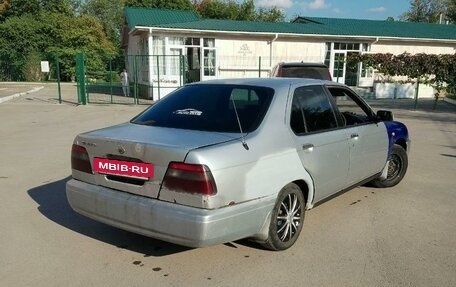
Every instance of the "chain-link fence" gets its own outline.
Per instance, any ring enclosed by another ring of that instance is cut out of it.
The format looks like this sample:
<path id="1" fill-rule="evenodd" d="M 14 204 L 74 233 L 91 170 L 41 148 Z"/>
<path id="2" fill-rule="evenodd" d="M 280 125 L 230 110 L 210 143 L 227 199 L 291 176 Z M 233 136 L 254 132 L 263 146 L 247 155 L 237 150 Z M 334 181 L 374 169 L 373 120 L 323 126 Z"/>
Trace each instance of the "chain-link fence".
<path id="1" fill-rule="evenodd" d="M 12 70 L 12 66 L 10 62 L 0 60 L 0 81 L 5 82 L 15 81 L 16 77 L 14 77 Z"/>

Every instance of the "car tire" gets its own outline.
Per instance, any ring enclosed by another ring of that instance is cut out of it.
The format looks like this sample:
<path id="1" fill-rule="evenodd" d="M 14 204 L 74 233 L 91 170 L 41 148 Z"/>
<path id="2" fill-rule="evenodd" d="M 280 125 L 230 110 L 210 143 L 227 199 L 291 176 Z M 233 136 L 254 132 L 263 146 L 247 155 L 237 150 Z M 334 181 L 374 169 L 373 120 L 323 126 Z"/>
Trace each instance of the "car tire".
<path id="1" fill-rule="evenodd" d="M 296 242 L 302 229 L 305 212 L 305 200 L 302 191 L 296 184 L 290 183 L 281 190 L 278 196 L 271 215 L 271 219 L 268 234 L 268 239 L 263 244 L 264 247 L 276 251 L 288 249 Z"/>
<path id="2" fill-rule="evenodd" d="M 408 157 L 406 152 L 402 146 L 395 144 L 393 147 L 391 156 L 389 162 L 387 178 L 382 180 L 383 179 L 376 179 L 372 181 L 372 185 L 379 188 L 383 188 L 392 187 L 398 184 L 402 180 L 406 173 L 408 166 Z"/>

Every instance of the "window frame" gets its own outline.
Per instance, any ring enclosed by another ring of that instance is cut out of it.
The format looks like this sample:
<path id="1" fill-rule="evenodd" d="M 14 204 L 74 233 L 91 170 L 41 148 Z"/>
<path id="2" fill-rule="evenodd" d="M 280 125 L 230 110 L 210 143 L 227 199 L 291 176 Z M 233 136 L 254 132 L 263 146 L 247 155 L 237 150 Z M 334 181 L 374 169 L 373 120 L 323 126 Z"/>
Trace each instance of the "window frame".
<path id="1" fill-rule="evenodd" d="M 303 85 L 295 86 L 291 95 L 291 99 L 289 107 L 290 110 L 288 120 L 288 125 L 292 132 L 297 136 L 303 136 L 316 134 L 328 132 L 336 130 L 341 128 L 340 124 L 336 115 L 336 111 L 337 107 L 336 107 L 333 99 L 331 94 L 329 94 L 327 88 L 326 90 L 326 85 L 322 84 L 314 84 L 310 85 Z M 297 89 L 305 87 L 311 87 L 314 86 L 322 88 L 323 93 L 328 101 L 334 120 L 336 124 L 336 127 L 332 128 L 314 131 L 309 131 L 307 120 L 302 109 L 302 104 L 300 99 L 298 97 L 297 101 L 299 104 L 301 110 L 300 115 L 303 121 L 305 131 L 300 133 L 296 133 L 291 126 L 292 107 L 295 94 Z"/>
<path id="2" fill-rule="evenodd" d="M 348 128 L 356 126 L 365 125 L 376 123 L 376 114 L 366 101 L 355 92 L 348 88 L 344 86 L 328 84 L 324 85 L 326 93 L 328 94 L 333 105 L 334 112 L 337 114 L 336 118 L 337 120 L 337 116 L 343 117 L 343 115 L 338 106 L 337 107 L 336 97 L 332 94 L 330 89 L 339 89 L 345 91 L 348 97 L 354 101 L 366 114 L 369 120 L 369 121 L 355 125 L 345 125 L 340 128 Z"/>

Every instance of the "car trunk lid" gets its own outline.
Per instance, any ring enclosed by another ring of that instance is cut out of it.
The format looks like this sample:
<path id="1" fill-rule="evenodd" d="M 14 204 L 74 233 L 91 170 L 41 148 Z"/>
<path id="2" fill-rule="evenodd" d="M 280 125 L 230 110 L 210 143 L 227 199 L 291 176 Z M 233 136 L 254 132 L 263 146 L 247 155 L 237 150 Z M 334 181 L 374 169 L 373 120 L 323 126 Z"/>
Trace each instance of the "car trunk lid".
<path id="1" fill-rule="evenodd" d="M 153 177 L 149 179 L 121 174 L 109 174 L 105 172 L 94 172 L 92 182 L 98 185 L 148 197 L 157 198 L 165 173 L 170 162 L 184 162 L 187 154 L 191 150 L 239 139 L 239 134 L 219 133 L 148 126 L 128 123 L 82 134 L 77 137 L 76 144 L 83 146 L 87 149 L 92 166 L 95 159 L 119 163 L 144 163 L 153 168 Z M 75 177 L 81 176 L 80 181 L 85 179 L 77 172 Z"/>

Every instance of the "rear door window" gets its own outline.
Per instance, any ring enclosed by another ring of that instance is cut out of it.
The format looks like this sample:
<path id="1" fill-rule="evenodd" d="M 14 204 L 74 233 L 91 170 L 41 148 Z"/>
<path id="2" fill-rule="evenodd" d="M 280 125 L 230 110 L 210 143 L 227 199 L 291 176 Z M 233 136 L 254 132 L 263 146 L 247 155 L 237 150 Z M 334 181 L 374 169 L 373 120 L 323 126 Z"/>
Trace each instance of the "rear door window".
<path id="1" fill-rule="evenodd" d="M 232 85 L 204 85 L 190 85 L 182 88 L 167 96 L 163 99 L 132 120 L 132 123 L 146 125 L 183 129 L 222 132 L 229 132 L 236 133 L 240 132 L 238 117 L 243 132 L 250 132 L 254 130 L 258 127 L 265 115 L 272 99 L 274 93 L 274 89 L 254 86 Z"/>
<path id="2" fill-rule="evenodd" d="M 331 80 L 329 76 L 328 69 L 323 67 L 308 67 L 304 66 L 288 67 L 284 66 L 283 68 L 282 66 L 282 77 L 286 77 L 307 78 L 318 79 L 327 80 Z"/>
<path id="3" fill-rule="evenodd" d="M 305 132 L 318 132 L 337 128 L 337 123 L 334 111 L 330 101 L 322 86 L 305 86 L 296 88 L 293 97 L 290 124 L 292 129 L 297 135 Z"/>

